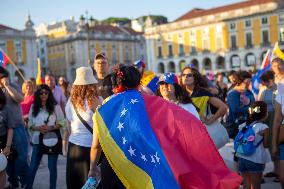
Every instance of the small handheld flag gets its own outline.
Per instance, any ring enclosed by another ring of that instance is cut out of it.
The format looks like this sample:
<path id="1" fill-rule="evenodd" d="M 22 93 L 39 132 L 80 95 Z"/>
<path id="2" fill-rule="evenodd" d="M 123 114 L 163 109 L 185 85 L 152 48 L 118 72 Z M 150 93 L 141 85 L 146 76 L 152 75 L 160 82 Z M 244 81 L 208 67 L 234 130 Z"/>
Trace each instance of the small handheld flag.
<path id="1" fill-rule="evenodd" d="M 38 62 L 38 67 L 36 81 L 36 85 L 41 85 L 42 84 L 41 75 L 41 65 L 39 57 L 37 60 Z"/>
<path id="2" fill-rule="evenodd" d="M 271 65 L 271 52 L 269 49 L 266 54 L 264 59 L 263 60 L 260 70 L 252 77 L 252 89 L 253 93 L 257 95 L 259 92 L 259 84 L 261 83 L 260 78 L 261 75 L 265 72 L 270 69 Z"/>
<path id="3" fill-rule="evenodd" d="M 284 60 L 284 53 L 279 47 L 278 42 L 276 42 L 273 50 L 273 54 L 275 54 L 275 55 L 283 60 Z"/>
<path id="4" fill-rule="evenodd" d="M 6 67 L 6 66 L 9 62 L 9 58 L 1 49 L 0 51 L 0 66 L 2 67 Z"/>

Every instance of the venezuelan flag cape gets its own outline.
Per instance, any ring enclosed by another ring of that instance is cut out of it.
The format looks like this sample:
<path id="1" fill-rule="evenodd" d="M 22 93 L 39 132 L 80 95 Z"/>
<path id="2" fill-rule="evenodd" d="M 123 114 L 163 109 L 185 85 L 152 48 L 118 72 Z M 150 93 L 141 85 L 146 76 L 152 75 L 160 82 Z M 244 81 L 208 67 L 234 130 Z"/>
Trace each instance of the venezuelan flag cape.
<path id="1" fill-rule="evenodd" d="M 154 94 L 158 88 L 158 80 L 159 80 L 155 73 L 151 71 L 147 70 L 146 71 L 145 70 L 141 79 L 141 85 L 145 87 L 148 87 Z"/>
<path id="2" fill-rule="evenodd" d="M 230 171 L 226 166 L 209 136 L 206 129 L 199 120 L 189 113 L 176 105 L 165 101 L 160 97 L 144 95 L 135 90 L 130 90 L 114 96 L 97 109 L 93 119 L 100 143 L 105 155 L 113 169 L 127 189 L 175 189 L 179 188 L 186 189 L 235 189 L 239 188 L 241 180 L 240 176 Z"/>

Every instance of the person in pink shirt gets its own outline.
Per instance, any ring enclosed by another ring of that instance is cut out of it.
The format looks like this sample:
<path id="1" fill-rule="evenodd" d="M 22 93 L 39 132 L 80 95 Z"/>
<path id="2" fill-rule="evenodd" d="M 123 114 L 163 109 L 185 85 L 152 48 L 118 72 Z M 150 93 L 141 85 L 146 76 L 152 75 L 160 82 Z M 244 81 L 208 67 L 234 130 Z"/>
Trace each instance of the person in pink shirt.
<path id="1" fill-rule="evenodd" d="M 21 102 L 21 107 L 23 115 L 23 118 L 24 120 L 26 126 L 28 122 L 28 115 L 32 104 L 34 100 L 34 94 L 35 88 L 34 90 L 33 84 L 31 80 L 27 80 L 23 83 L 22 87 L 22 91 L 24 95 L 24 101 Z"/>

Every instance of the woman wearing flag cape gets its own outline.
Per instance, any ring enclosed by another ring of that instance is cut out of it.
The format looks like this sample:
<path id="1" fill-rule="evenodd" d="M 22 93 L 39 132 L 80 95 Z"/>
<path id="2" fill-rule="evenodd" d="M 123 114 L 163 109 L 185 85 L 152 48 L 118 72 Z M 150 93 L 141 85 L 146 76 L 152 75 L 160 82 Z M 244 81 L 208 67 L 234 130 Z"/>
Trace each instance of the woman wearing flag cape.
<path id="1" fill-rule="evenodd" d="M 205 127 L 200 121 L 187 111 L 176 105 L 168 102 L 157 96 L 151 96 L 140 93 L 137 89 L 139 86 L 141 77 L 138 71 L 132 66 L 122 66 L 114 75 L 114 79 L 116 83 L 119 93 L 112 96 L 101 106 L 96 110 L 93 119 L 97 135 L 93 136 L 93 145 L 91 153 L 91 162 L 90 176 L 94 176 L 99 174 L 96 164 L 102 149 L 110 165 L 126 188 L 142 189 L 163 188 L 173 189 L 178 188 L 187 189 L 191 188 L 208 189 L 226 189 L 230 188 L 235 189 L 239 188 L 241 179 L 237 174 L 230 171 L 225 164 L 209 136 Z M 104 179 L 102 176 L 102 183 L 104 188 Z"/>

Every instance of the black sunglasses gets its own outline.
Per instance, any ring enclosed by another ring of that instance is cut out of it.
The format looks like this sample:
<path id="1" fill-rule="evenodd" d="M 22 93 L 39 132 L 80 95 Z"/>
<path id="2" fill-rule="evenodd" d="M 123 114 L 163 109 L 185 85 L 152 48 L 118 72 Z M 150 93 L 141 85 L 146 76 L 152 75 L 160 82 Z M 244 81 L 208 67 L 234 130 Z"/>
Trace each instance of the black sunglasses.
<path id="1" fill-rule="evenodd" d="M 187 73 L 189 74 L 183 74 L 180 76 L 185 77 L 187 78 L 188 77 L 193 77 L 193 74 L 191 73 Z"/>
<path id="2" fill-rule="evenodd" d="M 50 93 L 43 91 L 39 93 L 41 94 L 39 95 L 48 95 Z"/>

